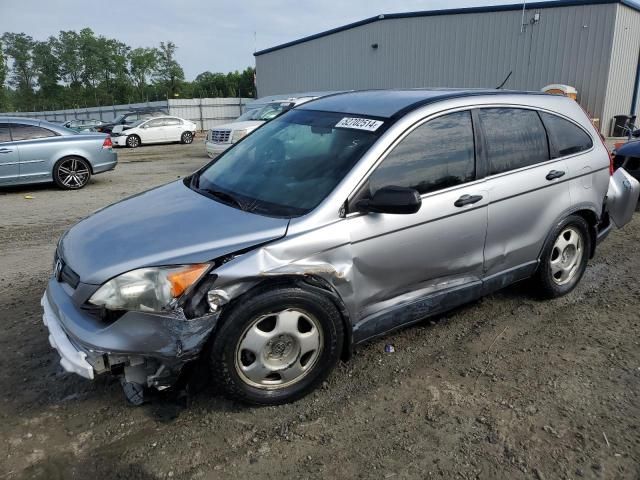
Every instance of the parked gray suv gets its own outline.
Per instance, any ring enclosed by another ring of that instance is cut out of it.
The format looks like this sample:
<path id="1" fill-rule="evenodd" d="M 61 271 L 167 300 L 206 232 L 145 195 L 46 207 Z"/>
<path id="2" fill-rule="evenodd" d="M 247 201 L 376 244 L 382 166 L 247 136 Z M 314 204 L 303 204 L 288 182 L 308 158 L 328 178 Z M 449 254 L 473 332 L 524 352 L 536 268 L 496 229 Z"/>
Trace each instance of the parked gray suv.
<path id="1" fill-rule="evenodd" d="M 62 367 L 88 378 L 108 371 L 122 377 L 129 398 L 138 402 L 145 387 L 163 389 L 173 386 L 180 374 L 203 375 L 200 366 L 207 365 L 218 388 L 231 398 L 255 404 L 277 404 L 298 399 L 322 383 L 339 359 L 367 340 L 447 310 L 521 280 L 532 279 L 542 296 L 555 297 L 569 293 L 582 278 L 589 258 L 614 224 L 620 228 L 631 219 L 640 187 L 622 168 L 611 177 L 609 154 L 589 120 L 574 100 L 545 94 L 457 90 L 389 90 L 337 94 L 308 102 L 263 125 L 192 176 L 143 193 L 98 211 L 66 232 L 58 243 L 54 272 L 41 303 L 52 346 L 60 352 Z"/>

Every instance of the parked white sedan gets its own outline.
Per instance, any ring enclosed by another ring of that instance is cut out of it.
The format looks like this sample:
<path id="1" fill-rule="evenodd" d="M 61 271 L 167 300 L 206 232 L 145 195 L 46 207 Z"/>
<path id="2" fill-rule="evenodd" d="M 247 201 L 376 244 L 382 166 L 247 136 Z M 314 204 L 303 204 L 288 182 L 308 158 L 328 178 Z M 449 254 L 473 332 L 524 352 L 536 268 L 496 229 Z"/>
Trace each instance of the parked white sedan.
<path id="1" fill-rule="evenodd" d="M 192 143 L 195 135 L 197 126 L 194 122 L 176 117 L 170 116 L 163 116 L 140 120 L 131 125 L 119 125 L 114 128 L 111 135 L 114 146 L 126 146 L 131 148 L 135 148 L 143 144 L 147 144 L 177 142 L 188 144 Z"/>

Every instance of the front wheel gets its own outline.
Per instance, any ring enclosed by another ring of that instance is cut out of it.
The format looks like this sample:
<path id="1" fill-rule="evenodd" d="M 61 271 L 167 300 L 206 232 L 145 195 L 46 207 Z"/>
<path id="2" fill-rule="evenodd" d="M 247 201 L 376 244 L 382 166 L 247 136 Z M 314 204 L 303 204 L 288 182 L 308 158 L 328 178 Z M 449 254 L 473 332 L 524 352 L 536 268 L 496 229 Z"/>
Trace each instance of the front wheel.
<path id="1" fill-rule="evenodd" d="M 236 304 L 223 320 L 223 325 L 214 340 L 211 350 L 211 370 L 214 381 L 228 398 L 258 405 L 276 405 L 293 401 L 311 392 L 327 377 L 339 359 L 343 343 L 343 329 L 341 315 L 332 301 L 322 295 L 299 288 L 290 287 L 266 291 Z"/>
<path id="2" fill-rule="evenodd" d="M 91 169 L 89 163 L 84 159 L 80 157 L 67 157 L 58 161 L 54 167 L 53 172 L 53 179 L 57 186 L 64 189 L 73 190 L 81 189 L 89 182 L 91 175 Z"/>
<path id="3" fill-rule="evenodd" d="M 573 215 L 563 220 L 554 230 L 550 236 L 551 240 L 544 249 L 535 279 L 543 296 L 553 298 L 565 295 L 574 289 L 579 282 L 585 272 L 591 247 L 591 239 L 587 222 L 582 217 Z"/>
<path id="4" fill-rule="evenodd" d="M 193 134 L 194 133 L 186 131 L 188 132 L 184 132 L 181 137 L 181 143 L 186 144 L 191 144 L 193 141 Z"/>
<path id="5" fill-rule="evenodd" d="M 126 143 L 129 148 L 137 148 L 141 143 L 140 138 L 136 135 L 129 135 L 126 140 Z"/>

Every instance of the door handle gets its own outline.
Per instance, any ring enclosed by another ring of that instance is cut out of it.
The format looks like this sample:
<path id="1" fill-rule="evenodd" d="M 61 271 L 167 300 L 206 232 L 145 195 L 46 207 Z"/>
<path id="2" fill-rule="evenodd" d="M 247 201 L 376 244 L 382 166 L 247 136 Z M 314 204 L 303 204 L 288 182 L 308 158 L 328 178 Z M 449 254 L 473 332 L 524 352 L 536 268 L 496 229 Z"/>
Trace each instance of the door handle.
<path id="1" fill-rule="evenodd" d="M 462 207 L 466 205 L 473 204 L 479 201 L 483 198 L 481 195 L 469 195 L 465 194 L 460 197 L 453 203 L 457 207 Z"/>
<path id="2" fill-rule="evenodd" d="M 546 179 L 550 181 L 561 177 L 565 175 L 565 173 L 564 171 L 552 170 L 546 175 Z"/>
<path id="3" fill-rule="evenodd" d="M 4 148 L 0 148 L 0 154 L 10 153 L 13 151 L 10 149 Z"/>

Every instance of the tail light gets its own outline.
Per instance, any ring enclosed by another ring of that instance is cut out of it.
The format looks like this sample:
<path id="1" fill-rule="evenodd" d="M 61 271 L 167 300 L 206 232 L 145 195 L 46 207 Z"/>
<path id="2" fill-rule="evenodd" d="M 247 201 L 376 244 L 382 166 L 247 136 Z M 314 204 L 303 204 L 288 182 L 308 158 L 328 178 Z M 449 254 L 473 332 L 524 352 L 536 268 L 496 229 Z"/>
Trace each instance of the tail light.
<path id="1" fill-rule="evenodd" d="M 112 149 L 113 145 L 111 138 L 108 136 L 107 136 L 104 141 L 102 147 L 104 149 Z"/>

